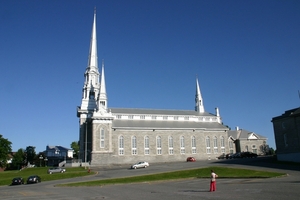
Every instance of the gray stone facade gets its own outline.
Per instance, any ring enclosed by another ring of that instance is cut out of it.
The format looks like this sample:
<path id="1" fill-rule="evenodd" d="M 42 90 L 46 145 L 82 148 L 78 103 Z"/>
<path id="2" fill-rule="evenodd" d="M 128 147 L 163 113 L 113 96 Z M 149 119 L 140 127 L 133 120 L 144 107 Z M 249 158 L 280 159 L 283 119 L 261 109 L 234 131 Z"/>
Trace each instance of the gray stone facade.
<path id="1" fill-rule="evenodd" d="M 280 116 L 275 117 L 272 119 L 275 139 L 277 149 L 277 152 L 276 152 L 278 160 L 285 161 L 287 161 L 300 162 L 300 108 L 296 108 L 289 110 L 285 111 L 285 113 Z"/>

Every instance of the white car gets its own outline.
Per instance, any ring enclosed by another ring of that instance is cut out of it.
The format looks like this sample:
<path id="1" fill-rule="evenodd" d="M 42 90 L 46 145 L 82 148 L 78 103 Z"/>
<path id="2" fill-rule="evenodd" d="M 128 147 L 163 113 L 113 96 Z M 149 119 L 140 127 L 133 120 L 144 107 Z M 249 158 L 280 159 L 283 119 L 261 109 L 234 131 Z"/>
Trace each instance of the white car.
<path id="1" fill-rule="evenodd" d="M 131 166 L 132 169 L 143 168 L 145 168 L 149 166 L 149 163 L 144 161 L 140 161 L 142 162 L 139 162 Z"/>
<path id="2" fill-rule="evenodd" d="M 56 168 L 52 168 L 48 169 L 48 174 L 58 173 L 62 173 L 66 172 L 66 169 L 57 167 Z"/>

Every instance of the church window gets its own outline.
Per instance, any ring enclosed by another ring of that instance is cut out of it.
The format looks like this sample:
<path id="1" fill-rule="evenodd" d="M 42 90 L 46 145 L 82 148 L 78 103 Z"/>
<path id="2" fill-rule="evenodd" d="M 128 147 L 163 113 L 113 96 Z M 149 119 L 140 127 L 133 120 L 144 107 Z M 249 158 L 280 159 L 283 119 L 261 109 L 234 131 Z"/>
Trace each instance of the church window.
<path id="1" fill-rule="evenodd" d="M 248 152 L 249 150 L 248 145 L 245 146 L 245 151 Z"/>
<path id="2" fill-rule="evenodd" d="M 163 116 L 163 120 L 167 120 L 168 118 L 168 116 Z"/>
<path id="3" fill-rule="evenodd" d="M 217 141 L 217 137 L 215 136 L 213 140 L 214 148 L 214 152 L 215 154 L 218 153 L 218 146 Z"/>
<path id="4" fill-rule="evenodd" d="M 257 150 L 256 145 L 252 145 L 252 151 L 253 153 L 257 153 Z"/>
<path id="5" fill-rule="evenodd" d="M 180 139 L 180 152 L 181 154 L 185 154 L 185 141 L 184 136 L 181 136 Z"/>
<path id="6" fill-rule="evenodd" d="M 169 154 L 172 155 L 174 154 L 174 152 L 173 145 L 174 147 L 173 141 L 173 137 L 171 136 L 169 136 L 168 140 L 169 150 Z"/>
<path id="7" fill-rule="evenodd" d="M 157 142 L 156 146 L 157 144 L 157 154 L 160 155 L 162 154 L 162 150 L 161 141 L 161 137 L 159 136 L 157 136 L 156 140 L 157 140 L 156 144 Z"/>
<path id="8" fill-rule="evenodd" d="M 174 116 L 174 120 L 178 120 L 178 116 Z"/>
<path id="9" fill-rule="evenodd" d="M 129 115 L 128 117 L 129 119 L 133 119 L 133 115 Z"/>
<path id="10" fill-rule="evenodd" d="M 287 138 L 287 134 L 284 134 L 283 136 L 285 147 L 289 146 L 288 145 Z"/>
<path id="11" fill-rule="evenodd" d="M 192 141 L 191 139 L 192 145 L 192 154 L 196 154 L 196 137 L 194 136 L 192 136 Z"/>
<path id="12" fill-rule="evenodd" d="M 223 153 L 225 153 L 225 140 L 223 136 L 220 137 L 221 151 Z"/>
<path id="13" fill-rule="evenodd" d="M 100 132 L 100 148 L 104 148 L 105 146 L 105 142 L 104 144 L 105 140 L 105 134 L 104 129 L 101 129 Z"/>
<path id="14" fill-rule="evenodd" d="M 156 116 L 152 116 L 152 119 L 156 119 L 158 117 Z"/>
<path id="15" fill-rule="evenodd" d="M 140 118 L 141 119 L 145 119 L 145 115 L 141 115 Z"/>
<path id="16" fill-rule="evenodd" d="M 116 117 L 117 119 L 121 119 L 123 117 L 121 115 L 117 115 Z"/>
<path id="17" fill-rule="evenodd" d="M 136 136 L 133 136 L 132 139 L 132 155 L 136 155 L 137 153 L 137 145 Z"/>
<path id="18" fill-rule="evenodd" d="M 124 155 L 124 138 L 125 137 L 121 136 L 119 138 L 119 155 Z"/>
<path id="19" fill-rule="evenodd" d="M 206 153 L 209 154 L 211 153 L 210 144 L 210 137 L 207 136 L 206 139 Z"/>
<path id="20" fill-rule="evenodd" d="M 144 149 L 145 155 L 149 155 L 150 152 L 149 147 L 149 138 L 147 135 L 144 140 L 145 140 L 144 143 Z"/>

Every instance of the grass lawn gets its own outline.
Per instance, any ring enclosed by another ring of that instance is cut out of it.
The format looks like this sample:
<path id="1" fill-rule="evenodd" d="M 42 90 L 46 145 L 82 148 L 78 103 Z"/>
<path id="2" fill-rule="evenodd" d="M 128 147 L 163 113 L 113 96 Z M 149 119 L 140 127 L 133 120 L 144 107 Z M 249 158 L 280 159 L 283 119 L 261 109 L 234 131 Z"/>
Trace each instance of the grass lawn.
<path id="1" fill-rule="evenodd" d="M 108 179 L 85 182 L 82 182 L 66 184 L 61 184 L 56 186 L 98 186 L 110 184 L 121 184 L 141 182 L 160 181 L 174 180 L 190 178 L 210 178 L 210 170 L 213 168 L 216 173 L 218 174 L 219 178 L 269 178 L 281 176 L 286 175 L 283 173 L 260 171 L 252 170 L 221 167 L 210 167 L 206 168 L 203 168 L 188 170 L 171 172 L 148 175 L 130 177 L 122 178 Z"/>
<path id="2" fill-rule="evenodd" d="M 66 168 L 66 172 L 64 173 L 47 174 L 48 167 L 36 167 L 34 168 L 27 168 L 20 171 L 16 170 L 0 172 L 0 186 L 3 185 L 10 185 L 13 178 L 18 177 L 23 177 L 25 183 L 30 174 L 31 175 L 39 175 L 41 178 L 41 182 L 46 181 L 62 179 L 77 177 L 85 176 L 93 174 L 96 172 L 92 172 L 88 173 L 87 169 L 83 168 L 85 167 Z"/>

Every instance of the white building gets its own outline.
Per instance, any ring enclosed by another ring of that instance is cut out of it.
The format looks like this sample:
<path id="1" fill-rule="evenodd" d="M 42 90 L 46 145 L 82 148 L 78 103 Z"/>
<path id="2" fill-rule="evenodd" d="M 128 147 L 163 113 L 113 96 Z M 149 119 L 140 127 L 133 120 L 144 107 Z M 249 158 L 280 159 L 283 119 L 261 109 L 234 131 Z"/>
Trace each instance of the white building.
<path id="1" fill-rule="evenodd" d="M 77 115 L 79 118 L 80 128 L 79 132 L 80 148 L 80 158 L 84 161 L 90 162 L 91 165 L 131 164 L 137 161 L 143 160 L 151 163 L 158 162 L 166 162 L 185 161 L 187 157 L 192 156 L 199 160 L 214 158 L 224 153 L 229 153 L 229 141 L 228 134 L 229 128 L 223 124 L 217 107 L 214 114 L 205 111 L 205 110 L 198 80 L 196 78 L 196 87 L 195 110 L 163 110 L 131 108 L 112 108 L 108 107 L 104 70 L 104 63 L 102 63 L 101 74 L 99 72 L 97 54 L 96 23 L 96 15 L 94 12 L 94 19 L 89 54 L 88 65 L 84 74 L 85 79 L 82 94 L 81 104 L 77 109 Z"/>

